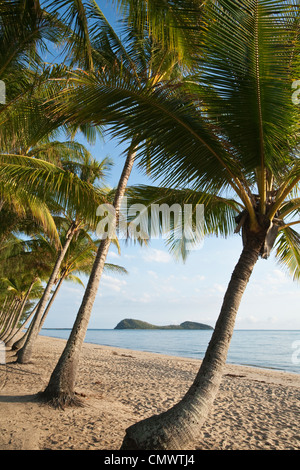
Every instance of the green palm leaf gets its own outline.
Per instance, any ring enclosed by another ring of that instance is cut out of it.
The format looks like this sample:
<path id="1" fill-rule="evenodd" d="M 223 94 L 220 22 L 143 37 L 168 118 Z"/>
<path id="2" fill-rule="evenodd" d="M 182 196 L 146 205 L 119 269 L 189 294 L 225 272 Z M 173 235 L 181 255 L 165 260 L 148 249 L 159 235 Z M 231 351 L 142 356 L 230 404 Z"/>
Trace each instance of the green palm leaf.
<path id="1" fill-rule="evenodd" d="M 186 259 L 190 251 L 196 248 L 203 241 L 203 237 L 212 235 L 226 237 L 233 234 L 236 228 L 235 218 L 241 210 L 241 206 L 232 199 L 223 198 L 209 193 L 203 193 L 187 189 L 175 189 L 171 188 L 141 185 L 129 188 L 127 192 L 127 207 L 145 207 L 145 214 L 144 235 L 164 238 L 172 254 L 177 258 Z M 131 232 L 140 223 L 141 218 L 139 212 L 137 220 L 132 212 L 132 218 L 126 214 Z M 202 218 L 202 211 L 197 213 L 199 206 L 203 206 L 203 221 Z"/>
<path id="2" fill-rule="evenodd" d="M 295 280 L 300 281 L 300 237 L 299 233 L 294 230 L 290 227 L 281 230 L 275 246 L 276 253 L 276 257 L 279 263 L 291 276 Z"/>
<path id="3" fill-rule="evenodd" d="M 96 224 L 96 212 L 98 205 L 106 201 L 106 194 L 99 189 L 95 189 L 92 184 L 81 180 L 78 176 L 72 173 L 43 160 L 17 155 L 0 155 L 0 179 L 2 187 L 8 191 L 16 190 L 20 187 L 34 188 L 34 194 L 38 196 L 42 201 L 47 199 L 50 193 L 56 202 L 71 213 L 72 211 L 78 213 L 78 217 L 82 217 L 87 223 Z"/>

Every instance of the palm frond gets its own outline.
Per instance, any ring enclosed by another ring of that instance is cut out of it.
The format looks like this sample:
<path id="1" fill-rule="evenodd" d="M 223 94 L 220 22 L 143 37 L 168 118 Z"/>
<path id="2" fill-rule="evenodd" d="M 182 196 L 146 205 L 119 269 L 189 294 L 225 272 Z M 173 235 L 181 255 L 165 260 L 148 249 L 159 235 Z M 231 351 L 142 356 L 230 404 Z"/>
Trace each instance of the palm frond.
<path id="1" fill-rule="evenodd" d="M 195 35 L 202 18 L 203 5 L 196 1 L 186 0 L 179 0 L 174 2 L 155 0 L 150 0 L 146 2 L 139 0 L 113 0 L 119 6 L 126 29 L 133 31 L 136 37 L 140 38 L 151 37 L 153 42 L 161 45 L 163 49 L 168 50 L 170 54 L 175 53 L 179 60 L 191 63 L 196 49 L 197 40 Z"/>
<path id="2" fill-rule="evenodd" d="M 59 205 L 70 212 L 75 212 L 87 222 L 95 225 L 97 221 L 96 211 L 99 204 L 106 202 L 106 194 L 99 189 L 95 189 L 92 184 L 81 180 L 78 176 L 72 173 L 43 160 L 17 155 L 0 155 L 0 181 L 3 189 L 8 191 L 17 190 L 18 187 L 28 188 L 28 192 L 32 191 L 34 195 L 38 196 L 42 201 L 47 199 L 49 193 Z"/>
<path id="3" fill-rule="evenodd" d="M 287 227 L 279 232 L 279 235 L 275 246 L 276 254 L 276 258 L 278 259 L 278 263 L 290 274 L 293 280 L 300 281 L 300 237 L 299 233 L 290 227 Z"/>
<path id="4" fill-rule="evenodd" d="M 212 235 L 226 237 L 234 233 L 236 226 L 235 218 L 242 208 L 236 201 L 211 194 L 192 190 L 140 185 L 128 188 L 126 195 L 127 199 L 125 209 L 129 212 L 122 216 L 127 216 L 129 227 L 129 237 L 137 224 L 142 225 L 143 231 L 140 235 L 156 238 L 160 237 L 164 239 L 172 254 L 177 258 L 186 259 L 190 251 L 202 244 L 204 236 Z M 144 216 L 140 213 L 144 207 Z M 135 221 L 135 215 L 138 210 L 138 216 Z M 137 207 L 137 211 L 131 210 Z"/>
<path id="5" fill-rule="evenodd" d="M 104 270 L 112 273 L 119 274 L 128 274 L 128 271 L 123 267 L 115 264 L 109 263 L 105 263 L 104 268 Z"/>
<path id="6" fill-rule="evenodd" d="M 84 289 L 85 287 L 85 286 L 82 281 L 78 276 L 72 274 L 68 274 L 70 275 L 66 276 L 65 280 L 73 283 L 81 285 Z"/>

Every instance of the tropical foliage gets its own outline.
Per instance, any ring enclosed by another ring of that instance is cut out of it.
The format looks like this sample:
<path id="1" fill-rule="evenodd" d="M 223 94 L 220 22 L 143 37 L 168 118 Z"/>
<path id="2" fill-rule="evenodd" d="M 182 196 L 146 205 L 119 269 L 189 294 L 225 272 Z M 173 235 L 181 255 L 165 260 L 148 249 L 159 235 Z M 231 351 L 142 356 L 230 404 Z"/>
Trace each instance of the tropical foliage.
<path id="1" fill-rule="evenodd" d="M 61 278 L 76 281 L 80 279 L 70 272 L 77 269 L 78 273 L 86 274 L 95 254 L 95 244 L 90 241 L 97 223 L 97 207 L 101 203 L 110 201 L 111 191 L 104 182 L 112 164 L 107 158 L 98 162 L 76 138 L 78 131 L 92 144 L 101 132 L 99 127 L 76 124 L 70 127 L 50 118 L 45 107 L 46 100 L 62 86 L 60 82 L 52 81 L 52 77 L 64 76 L 65 68 L 64 64 L 48 67 L 44 57 L 50 54 L 48 46 L 61 44 L 62 40 L 67 41 L 70 33 L 67 27 L 57 19 L 57 15 L 42 8 L 37 1 L 15 1 L 3 1 L 0 5 L 0 39 L 2 44 L 0 61 L 1 69 L 1 79 L 7 84 L 6 103 L 0 106 L 0 182 L 1 252 L 3 277 L 1 285 L 2 306 L 1 335 L 9 346 L 18 331 L 32 320 L 26 334 L 11 346 L 21 348 L 20 356 L 30 338 L 34 339 L 41 326 L 58 290 L 57 286 L 50 300 L 51 291 Z M 67 272 L 61 273 L 61 266 L 73 237 L 78 241 L 83 235 L 91 245 L 89 255 L 82 266 L 87 246 L 75 266 L 65 266 Z M 29 316 L 30 299 L 39 300 Z M 124 272 L 123 268 L 106 264 L 106 269 L 112 268 L 116 272 Z M 39 283 L 39 292 L 32 284 Z M 41 282 L 46 284 L 43 289 Z"/>

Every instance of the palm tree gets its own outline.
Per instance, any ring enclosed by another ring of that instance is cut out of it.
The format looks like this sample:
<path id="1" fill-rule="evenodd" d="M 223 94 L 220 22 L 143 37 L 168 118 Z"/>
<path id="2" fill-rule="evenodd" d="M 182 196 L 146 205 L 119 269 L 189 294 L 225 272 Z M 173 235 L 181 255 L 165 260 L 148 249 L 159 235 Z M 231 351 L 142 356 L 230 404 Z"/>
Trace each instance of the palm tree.
<path id="1" fill-rule="evenodd" d="M 24 95 L 32 89 L 34 76 L 38 67 L 42 66 L 43 60 L 40 54 L 48 52 L 48 43 L 57 44 L 61 41 L 61 27 L 54 16 L 41 7 L 39 0 L 2 0 L 0 6 L 0 78 L 6 85 L 6 104 L 0 106 L 0 114 L 16 104 Z"/>
<path id="2" fill-rule="evenodd" d="M 48 83 L 52 70 L 45 69 L 38 51 L 46 49 L 46 41 L 60 42 L 62 29 L 66 32 L 61 22 L 53 15 L 41 8 L 38 1 L 20 0 L 15 2 L 2 2 L 0 10 L 0 40 L 6 48 L 5 53 L 0 58 L 1 78 L 8 80 L 14 76 L 22 89 L 13 87 L 14 81 L 10 81 L 10 92 L 7 97 L 7 104 L 0 107 L 0 140 L 1 144 L 0 167 L 0 190 L 1 200 L 0 209 L 10 212 L 14 211 L 25 219 L 30 215 L 43 226 L 44 230 L 54 238 L 59 246 L 60 242 L 52 214 L 53 205 L 68 208 L 69 213 L 76 213 L 76 217 L 71 221 L 64 246 L 60 248 L 60 253 L 36 312 L 35 320 L 32 324 L 25 345 L 19 352 L 18 360 L 22 362 L 29 360 L 33 341 L 36 331 L 34 326 L 39 324 L 38 316 L 42 314 L 50 294 L 52 285 L 58 273 L 60 264 L 72 238 L 81 225 L 83 217 L 89 223 L 96 220 L 96 209 L 99 203 L 103 201 L 104 195 L 100 189 L 95 189 L 90 181 L 92 173 L 96 178 L 101 166 L 93 162 L 88 174 L 87 169 L 88 161 L 82 162 L 82 173 L 78 174 L 69 168 L 76 163 L 79 168 L 79 158 L 87 158 L 87 152 L 82 152 L 82 146 L 73 141 L 63 142 L 53 140 L 60 130 L 66 130 L 73 137 L 79 129 L 89 140 L 94 139 L 99 128 L 79 125 L 65 126 L 48 117 L 44 106 L 46 98 L 61 84 L 54 82 Z M 6 236 L 10 231 L 6 226 Z M 64 65 L 58 69 L 64 71 Z"/>
<path id="3" fill-rule="evenodd" d="M 34 278 L 30 280 L 27 272 L 24 276 L 12 277 L 3 278 L 2 281 L 5 286 L 8 293 L 13 296 L 13 305 L 6 312 L 6 318 L 3 322 L 4 326 L 1 336 L 1 340 L 9 347 L 12 339 L 19 330 L 23 315 L 26 310 L 26 307 L 30 299 L 36 299 L 41 293 L 42 286 L 39 278 Z"/>
<path id="4" fill-rule="evenodd" d="M 26 240 L 11 233 L 6 242 L 1 248 L 0 253 L 0 274 L 2 278 L 11 279 L 14 283 L 16 287 L 20 286 L 21 292 L 20 298 L 23 298 L 23 303 L 18 315 L 18 320 L 14 322 L 14 328 L 5 338 L 5 342 L 7 347 L 13 346 L 19 334 L 32 317 L 36 307 L 30 313 L 29 310 L 32 306 L 31 299 L 37 299 L 42 296 L 44 289 L 41 282 L 47 281 L 51 273 L 53 253 L 55 249 L 51 253 L 46 249 L 51 245 L 46 243 L 43 237 L 44 244 L 37 240 L 38 227 L 33 228 L 29 220 L 30 230 L 31 234 L 35 239 Z M 21 229 L 20 234 L 24 238 L 24 221 L 22 220 L 13 227 L 15 232 Z M 9 314 L 9 305 L 4 298 L 3 313 Z M 9 288 L 10 295 L 13 292 L 12 285 L 9 286 L 6 281 L 4 293 Z M 55 241 L 51 244 L 56 247 Z M 29 228 L 25 225 L 27 232 Z"/>
<path id="5" fill-rule="evenodd" d="M 48 81 L 53 69 L 45 70 L 40 51 L 47 52 L 46 43 L 50 41 L 57 43 L 62 39 L 62 31 L 66 34 L 65 27 L 57 19 L 55 14 L 51 14 L 40 6 L 39 1 L 27 0 L 18 0 L 14 2 L 2 1 L 0 7 L 0 41 L 2 45 L 0 57 L 0 77 L 8 84 L 7 91 L 6 104 L 0 107 L 0 140 L 1 144 L 0 171 L 0 210 L 4 208 L 6 213 L 16 212 L 19 217 L 28 218 L 28 214 L 41 224 L 47 232 L 60 244 L 48 200 L 67 206 L 70 212 L 80 205 L 81 214 L 84 210 L 88 220 L 95 219 L 97 205 L 104 200 L 101 191 L 95 190 L 89 182 L 90 173 L 82 178 L 67 168 L 67 163 L 71 161 L 70 154 L 79 153 L 79 144 L 73 141 L 67 143 L 53 142 L 53 136 L 57 135 L 59 126 L 74 136 L 77 130 L 81 130 L 88 139 L 95 139 L 98 128 L 78 124 L 66 127 L 48 118 L 44 106 L 45 100 L 59 84 L 52 82 L 48 86 Z M 38 308 L 38 314 L 42 311 L 50 291 L 50 285 L 56 276 L 53 272 Z M 65 166 L 58 165 L 53 157 L 63 153 Z M 76 230 L 77 221 L 73 220 L 70 229 L 70 240 Z M 2 236 L 7 237 L 9 230 L 15 227 L 14 223 L 10 227 L 6 223 L 6 231 Z M 62 259 L 69 242 L 68 239 L 60 254 Z M 96 173 L 96 164 L 92 170 Z M 57 260 L 57 268 L 61 261 Z M 60 72 L 65 69 L 62 65 Z M 24 352 L 23 348 L 20 358 Z"/>
<path id="6" fill-rule="evenodd" d="M 89 276 L 99 243 L 100 242 L 92 240 L 91 236 L 82 228 L 72 240 L 60 268 L 60 272 L 51 295 L 40 322 L 38 330 L 40 332 L 44 323 L 64 281 L 76 283 L 84 287 L 84 285 L 80 277 L 81 275 Z M 15 244 L 29 246 L 31 251 L 27 253 L 26 265 L 28 264 L 27 271 L 27 277 L 31 279 L 34 271 L 36 275 L 46 269 L 49 278 L 49 272 L 57 255 L 57 250 L 55 246 L 40 235 L 33 240 L 28 241 L 18 240 Z M 40 297 L 39 301 L 30 313 L 26 315 L 25 320 L 12 331 L 5 338 L 6 347 L 10 347 L 14 350 L 22 348 L 31 332 L 30 326 L 20 339 L 18 336 L 21 329 L 23 330 L 31 318 L 36 312 L 43 293 L 39 284 L 31 295 L 33 299 Z M 128 272 L 121 266 L 109 263 L 105 263 L 105 270 L 114 273 L 121 274 L 125 274 Z M 8 261 L 15 262 L 15 255 L 11 255 L 6 258 L 6 266 Z M 22 270 L 24 273 L 25 263 L 17 274 L 17 281 L 22 275 Z M 3 324 L 5 320 L 4 314 L 0 319 L 0 324 Z M 3 302 L 5 308 L 6 295 Z M 44 260 L 41 264 L 40 257 Z M 34 286 L 35 279 L 31 282 Z M 21 312 L 18 317 L 21 319 Z M 20 252 L 17 257 L 20 258 Z M 33 285 L 30 285 L 31 290 Z"/>
<path id="7" fill-rule="evenodd" d="M 89 276 L 94 261 L 99 243 L 97 240 L 93 240 L 89 234 L 83 229 L 72 239 L 61 266 L 59 277 L 54 291 L 41 319 L 39 330 L 41 329 L 52 305 L 62 285 L 63 281 L 67 281 L 75 283 L 85 287 L 80 276 L 84 275 Z M 127 273 L 126 269 L 118 265 L 110 263 L 105 263 L 104 270 L 114 273 L 123 274 Z"/>
<path id="8" fill-rule="evenodd" d="M 39 0 L 2 0 L 0 6 L 0 79 L 6 83 L 6 105 L 0 105 L 0 143 L 1 149 L 0 208 L 13 209 L 20 216 L 27 217 L 30 213 L 48 231 L 52 231 L 52 235 L 57 237 L 55 226 L 45 199 L 45 186 L 57 195 L 61 187 L 59 198 L 64 197 L 68 202 L 72 187 L 77 192 L 76 186 L 78 182 L 68 173 L 64 173 L 51 165 L 42 164 L 36 159 L 37 155 L 45 160 L 45 154 L 52 157 L 59 152 L 65 155 L 68 150 L 74 156 L 75 152 L 79 152 L 79 144 L 73 141 L 66 143 L 54 141 L 55 137 L 60 136 L 62 130 L 74 136 L 79 129 L 90 142 L 94 141 L 99 129 L 78 125 L 67 128 L 48 118 L 43 104 L 50 94 L 52 89 L 61 86 L 53 81 L 49 86 L 49 76 L 57 71 L 54 65 L 49 68 L 45 63 L 45 54 L 51 55 L 48 46 L 61 44 L 62 38 L 66 35 L 65 26 L 57 19 L 57 15 L 53 14 L 41 7 Z M 34 184 L 43 177 L 42 187 L 34 189 Z M 35 157 L 35 162 L 20 158 L 22 156 Z M 65 66 L 57 66 L 62 74 Z M 47 158 L 53 164 L 55 160 Z M 64 189 L 68 193 L 63 195 Z"/>
<path id="9" fill-rule="evenodd" d="M 90 158 L 90 154 L 83 145 L 75 141 L 76 129 L 64 126 L 48 118 L 47 114 L 43 108 L 46 97 L 45 84 L 41 84 L 36 96 L 26 97 L 0 115 L 0 138 L 3 142 L 0 157 L 0 193 L 1 201 L 0 210 L 7 208 L 16 212 L 19 217 L 27 218 L 29 213 L 48 233 L 52 232 L 52 236 L 58 238 L 54 221 L 52 215 L 52 209 L 48 203 L 49 199 L 69 207 L 78 205 L 78 199 L 82 198 L 81 205 L 88 206 L 87 201 L 88 194 L 91 188 L 87 182 L 83 180 L 68 169 L 68 162 L 74 161 L 78 163 Z M 62 141 L 57 139 L 63 131 L 68 134 L 72 133 L 72 140 Z M 93 133 L 89 132 L 87 125 L 85 131 L 90 138 L 89 142 L 93 142 L 99 128 Z M 83 191 L 80 196 L 79 191 Z"/>
<path id="10" fill-rule="evenodd" d="M 70 23 L 75 22 L 76 28 L 75 33 L 80 32 L 79 36 L 74 34 L 75 46 L 74 60 L 86 70 L 77 70 L 70 73 L 68 80 L 69 86 L 49 104 L 53 111 L 54 118 L 63 122 L 99 125 L 102 124 L 102 118 L 96 123 L 93 118 L 99 108 L 107 107 L 105 93 L 102 97 L 101 85 L 111 87 L 111 79 L 117 82 L 124 77 L 137 89 L 150 93 L 153 87 L 158 86 L 181 70 L 178 66 L 179 58 L 175 52 L 167 55 L 167 50 L 149 38 L 145 40 L 140 31 L 130 31 L 125 41 L 121 42 L 114 29 L 110 26 L 96 2 L 92 0 L 84 3 L 71 1 L 66 2 L 70 7 L 67 11 L 67 18 Z M 111 242 L 111 238 L 107 237 L 101 240 L 81 305 L 65 348 L 52 374 L 47 387 L 41 395 L 45 399 L 58 406 L 78 404 L 78 400 L 75 395 L 74 388 L 78 361 L 98 288 Z M 116 189 L 113 203 L 115 224 L 118 224 L 121 204 L 134 163 L 140 139 L 138 135 L 134 134 L 127 139 L 128 145 L 125 163 Z M 78 90 L 83 89 L 88 93 L 75 113 L 71 101 Z M 92 105 L 93 111 L 89 118 L 81 116 L 89 93 L 93 94 L 94 98 Z M 54 8 L 59 7 L 61 2 L 55 2 Z M 106 118 L 104 113 L 105 122 L 111 124 L 111 120 Z M 69 114 L 69 104 L 73 110 Z M 93 25 L 89 27 L 89 19 Z M 97 79 L 101 81 L 100 87 Z"/>
<path id="11" fill-rule="evenodd" d="M 97 206 L 93 206 L 94 212 L 92 219 L 88 220 L 88 214 L 81 205 L 79 200 L 79 206 L 75 209 L 69 206 L 65 211 L 67 226 L 63 228 L 61 236 L 61 247 L 58 251 L 53 268 L 42 297 L 32 322 L 30 326 L 30 330 L 24 345 L 18 352 L 17 362 L 22 363 L 27 363 L 31 358 L 34 345 L 40 329 L 41 320 L 43 316 L 53 288 L 60 276 L 61 266 L 74 236 L 82 230 L 95 227 L 96 213 Z M 100 194 L 95 186 L 98 179 L 103 179 L 107 167 L 111 163 L 106 159 L 101 162 L 97 162 L 89 155 L 85 155 L 82 162 L 61 159 L 62 168 L 67 167 L 69 172 L 74 175 L 80 180 L 89 185 L 90 189 L 90 198 L 94 198 L 99 203 L 104 201 L 100 199 Z"/>
<path id="12" fill-rule="evenodd" d="M 297 2 L 258 1 L 228 2 L 206 2 L 203 9 L 205 27 L 199 29 L 206 56 L 199 58 L 199 73 L 187 78 L 183 88 L 189 92 L 194 102 L 170 119 L 166 114 L 176 103 L 168 100 L 165 107 L 161 103 L 160 112 L 169 122 L 164 124 L 180 145 L 180 151 L 175 151 L 173 143 L 159 145 L 160 153 L 151 161 L 154 174 L 166 167 L 167 181 L 175 185 L 189 183 L 189 193 L 207 206 L 209 212 L 214 207 L 233 202 L 219 197 L 226 192 L 235 198 L 236 204 L 244 206 L 236 214 L 236 232 L 242 230 L 243 250 L 232 274 L 212 337 L 198 373 L 191 387 L 175 406 L 163 413 L 144 420 L 128 428 L 121 449 L 184 449 L 193 445 L 217 395 L 240 302 L 254 267 L 259 257 L 266 259 L 274 246 L 280 263 L 284 264 L 295 279 L 300 277 L 300 236 L 292 227 L 299 223 L 299 162 L 297 157 L 299 142 L 299 111 L 291 100 L 291 86 L 294 77 L 299 75 L 299 30 L 300 18 Z M 143 126 L 151 124 L 145 119 Z M 175 132 L 171 132 L 171 121 Z M 172 158 L 172 169 L 168 164 Z"/>
<path id="13" fill-rule="evenodd" d="M 107 81 L 100 75 L 90 73 L 74 94 L 69 90 L 68 100 L 59 110 L 84 122 L 113 122 L 113 135 L 125 139 L 137 138 L 139 159 L 144 168 L 151 168 L 151 175 L 167 188 L 177 190 L 186 187 L 194 194 L 198 193 L 198 202 L 208 205 L 214 224 L 221 212 L 220 206 L 231 205 L 235 200 L 236 230 L 242 230 L 243 250 L 232 275 L 210 343 L 194 382 L 181 401 L 168 411 L 139 422 L 127 430 L 122 449 L 183 449 L 197 438 L 218 391 L 240 302 L 257 260 L 268 256 L 274 246 L 280 262 L 285 263 L 295 278 L 299 277 L 300 234 L 294 229 L 299 222 L 299 198 L 297 194 L 300 179 L 298 155 L 299 137 L 299 110 L 292 101 L 292 83 L 299 74 L 299 11 L 297 2 L 290 0 L 285 2 L 261 0 L 227 1 L 204 1 L 197 23 L 198 48 L 194 51 L 193 74 L 185 73 L 180 86 L 157 86 L 151 90 L 141 87 L 124 72 L 121 77 L 107 76 Z M 232 210 L 221 217 L 218 231 L 226 232 L 220 227 L 226 217 L 232 217 Z M 94 109 L 101 91 L 101 110 Z M 232 226 L 232 221 L 227 220 L 227 227 Z"/>

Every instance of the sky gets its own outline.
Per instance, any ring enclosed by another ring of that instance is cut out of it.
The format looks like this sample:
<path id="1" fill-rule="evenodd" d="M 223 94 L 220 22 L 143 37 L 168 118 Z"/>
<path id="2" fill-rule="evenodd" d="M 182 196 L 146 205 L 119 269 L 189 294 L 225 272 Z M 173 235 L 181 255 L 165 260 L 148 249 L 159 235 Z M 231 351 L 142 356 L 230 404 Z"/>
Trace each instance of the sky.
<path id="1" fill-rule="evenodd" d="M 123 318 L 132 318 L 158 325 L 179 324 L 185 321 L 194 321 L 214 326 L 220 310 L 224 294 L 232 272 L 242 250 L 241 236 L 237 234 L 227 239 L 213 237 L 205 238 L 199 249 L 192 251 L 184 263 L 173 258 L 162 239 L 151 240 L 147 248 L 121 242 L 121 255 L 118 254 L 116 247 L 111 246 L 107 261 L 125 267 L 129 274 L 123 275 L 105 272 L 102 277 L 88 328 L 113 329 Z M 258 260 L 242 300 L 236 323 L 236 329 L 300 329 L 299 305 L 300 301 L 300 286 L 285 274 L 272 255 L 268 260 Z M 74 322 L 84 294 L 84 287 L 65 281 L 44 324 L 44 328 L 71 328 Z M 107 181 L 112 188 L 117 184 L 124 162 L 123 147 L 119 147 L 117 142 L 98 141 L 93 147 L 89 147 L 94 157 L 101 160 L 108 155 L 115 164 Z M 153 183 L 135 166 L 128 185 Z M 86 286 L 88 278 L 82 276 L 82 281 Z"/>
<path id="2" fill-rule="evenodd" d="M 121 256 L 115 247 L 111 246 L 107 261 L 125 267 L 129 274 L 122 275 L 105 272 L 102 277 L 88 328 L 113 329 L 123 318 L 133 318 L 159 325 L 179 324 L 185 321 L 194 321 L 214 326 L 220 310 L 224 294 L 232 272 L 242 250 L 241 236 L 237 234 L 225 240 L 214 237 L 206 238 L 198 250 L 192 251 L 185 263 L 174 260 L 162 240 L 151 240 L 149 246 L 142 248 L 131 244 L 127 245 L 121 242 Z M 300 329 L 300 286 L 285 274 L 272 255 L 268 260 L 260 259 L 257 263 L 241 303 L 236 322 L 236 329 Z M 65 281 L 45 321 L 44 328 L 72 328 L 84 293 L 84 287 Z M 94 157 L 101 160 L 108 155 L 113 160 L 114 166 L 107 182 L 113 187 L 117 184 L 124 161 L 123 148 L 118 146 L 116 142 L 98 140 L 94 147 L 89 147 Z M 135 167 L 130 177 L 129 184 L 154 184 Z M 105 1 L 99 2 L 110 22 L 114 19 L 110 3 Z M 82 277 L 82 281 L 87 284 L 87 278 Z"/>

